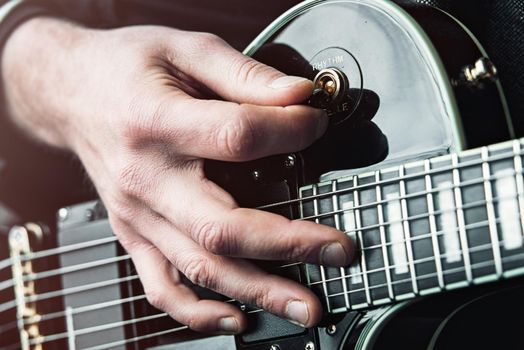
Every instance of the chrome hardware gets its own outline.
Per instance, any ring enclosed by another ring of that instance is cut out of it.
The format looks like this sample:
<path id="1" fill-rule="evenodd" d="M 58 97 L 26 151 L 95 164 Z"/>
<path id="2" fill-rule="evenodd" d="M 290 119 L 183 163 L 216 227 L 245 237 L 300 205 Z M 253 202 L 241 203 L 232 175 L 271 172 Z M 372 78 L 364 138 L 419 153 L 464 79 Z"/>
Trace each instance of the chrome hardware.
<path id="1" fill-rule="evenodd" d="M 493 82 L 498 80 L 498 71 L 494 64 L 489 58 L 484 57 L 479 59 L 472 65 L 467 65 L 461 70 L 459 78 L 452 80 L 452 85 L 457 86 L 468 86 L 473 87 L 482 88 L 485 83 Z"/>
<path id="2" fill-rule="evenodd" d="M 58 212 L 58 217 L 60 221 L 64 221 L 68 218 L 69 214 L 68 209 L 66 208 L 60 208 Z"/>
<path id="3" fill-rule="evenodd" d="M 17 318 L 20 335 L 20 347 L 24 350 L 42 350 L 42 345 L 37 342 L 42 338 L 39 327 L 39 322 L 42 316 L 37 313 L 36 303 L 26 301 L 27 299 L 35 296 L 35 288 L 34 281 L 26 280 L 30 277 L 34 275 L 32 261 L 25 258 L 31 254 L 30 237 L 40 240 L 42 239 L 44 232 L 40 226 L 36 224 L 29 223 L 24 226 L 16 226 L 12 228 L 9 234 L 9 240 L 10 254 L 12 261 L 12 272 L 17 310 Z"/>
<path id="4" fill-rule="evenodd" d="M 284 163 L 285 168 L 290 169 L 294 168 L 296 160 L 296 159 L 294 155 L 289 155 L 286 159 Z"/>
<path id="5" fill-rule="evenodd" d="M 270 346 L 270 350 L 281 350 L 280 346 L 278 344 L 274 344 Z"/>
<path id="6" fill-rule="evenodd" d="M 315 350 L 315 344 L 311 341 L 309 341 L 305 346 L 305 350 Z"/>
<path id="7" fill-rule="evenodd" d="M 337 328 L 336 325 L 332 324 L 328 326 L 327 325 L 326 330 L 327 334 L 332 336 L 333 335 L 337 332 Z"/>
<path id="8" fill-rule="evenodd" d="M 346 94 L 349 89 L 349 81 L 343 72 L 336 68 L 327 68 L 320 71 L 313 80 L 314 86 L 314 91 L 311 103 L 313 106 L 325 109 L 332 107 L 342 101 L 346 96 Z"/>
<path id="9" fill-rule="evenodd" d="M 253 179 L 256 181 L 259 181 L 260 180 L 262 175 L 260 171 L 256 170 L 252 172 Z"/>

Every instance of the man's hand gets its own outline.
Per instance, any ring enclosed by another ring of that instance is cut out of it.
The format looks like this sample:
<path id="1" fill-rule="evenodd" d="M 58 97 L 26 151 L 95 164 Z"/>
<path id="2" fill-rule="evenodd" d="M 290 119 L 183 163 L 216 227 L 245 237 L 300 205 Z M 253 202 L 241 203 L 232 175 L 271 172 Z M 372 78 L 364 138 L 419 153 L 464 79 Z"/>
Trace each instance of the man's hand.
<path id="1" fill-rule="evenodd" d="M 38 18 L 24 23 L 10 38 L 3 53 L 2 68 L 8 105 L 13 120 L 40 141 L 75 152 L 84 165 L 108 210 L 112 227 L 136 266 L 150 303 L 195 330 L 222 333 L 238 333 L 246 327 L 245 315 L 233 305 L 217 301 L 199 300 L 195 293 L 181 281 L 181 273 L 194 283 L 247 303 L 256 305 L 308 328 L 321 318 L 321 305 L 313 293 L 304 286 L 263 271 L 245 259 L 290 260 L 344 267 L 351 261 L 352 249 L 350 240 L 340 231 L 308 222 L 294 222 L 270 213 L 238 207 L 231 196 L 206 178 L 203 169 L 203 159 L 246 161 L 274 154 L 298 151 L 307 147 L 326 131 L 327 117 L 324 112 L 300 105 L 312 92 L 312 82 L 301 78 L 286 76 L 235 51 L 219 38 L 209 34 L 184 32 L 160 27 L 131 27 L 114 30 L 94 30 L 82 28 L 58 19 Z"/>

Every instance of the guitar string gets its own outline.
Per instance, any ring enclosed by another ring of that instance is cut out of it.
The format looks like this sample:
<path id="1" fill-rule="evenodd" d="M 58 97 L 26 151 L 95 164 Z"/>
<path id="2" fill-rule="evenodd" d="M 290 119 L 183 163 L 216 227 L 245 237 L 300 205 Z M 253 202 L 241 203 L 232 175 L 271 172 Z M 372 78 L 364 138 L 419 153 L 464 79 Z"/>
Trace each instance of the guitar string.
<path id="1" fill-rule="evenodd" d="M 459 187 L 465 187 L 477 184 L 481 184 L 485 181 L 470 181 L 470 183 L 465 182 L 457 185 L 449 186 L 433 189 L 430 191 L 422 191 L 405 196 L 401 196 L 390 199 L 364 204 L 346 209 L 336 210 L 320 214 L 299 219 L 296 221 L 303 221 L 319 219 L 333 218 L 337 215 L 356 210 L 360 210 L 374 207 L 381 204 L 383 205 L 392 202 L 410 198 L 422 197 L 432 192 L 436 193 L 443 191 L 452 190 Z M 130 259 L 130 255 L 121 255 L 116 257 L 103 259 L 91 262 L 29 274 L 23 277 L 23 282 L 35 281 L 53 277 L 69 273 L 76 272 L 117 262 Z M 458 209 L 468 209 L 486 204 L 487 200 L 481 200 L 463 205 L 459 208 L 450 208 L 442 210 L 437 210 L 430 214 L 428 213 L 410 216 L 405 219 L 390 220 L 379 224 L 365 226 L 359 229 L 344 231 L 345 234 L 352 233 L 363 230 L 368 230 L 376 228 L 385 227 L 395 223 L 400 223 L 406 220 L 415 220 L 427 217 L 431 215 L 439 215 L 450 212 L 454 212 Z M 510 196 L 502 196 L 498 198 L 493 198 L 494 202 L 513 198 L 514 197 L 524 196 L 523 192 Z M 0 283 L 0 291 L 14 286 L 14 282 L 10 280 Z M 496 180 L 502 179 L 506 177 L 515 177 L 516 173 L 511 175 L 499 176 Z"/>
<path id="2" fill-rule="evenodd" d="M 384 272 L 399 267 L 403 267 L 410 264 L 408 263 L 398 264 L 366 271 L 367 272 L 362 272 L 315 282 L 306 284 L 306 286 L 311 287 L 320 284 L 333 282 L 345 279 L 350 279 L 359 276 L 368 275 L 372 273 Z M 122 299 L 122 303 L 117 300 L 99 304 L 103 307 L 98 307 L 95 305 L 80 308 L 73 313 L 75 315 L 88 311 L 92 311 L 102 309 L 111 306 L 119 305 L 129 301 L 130 302 L 145 298 L 145 295 L 141 295 L 133 298 Z M 435 261 L 437 259 L 441 259 L 447 257 L 448 255 L 464 253 L 463 249 L 458 251 L 419 259 L 413 261 L 413 263 L 418 264 Z M 470 248 L 469 253 L 481 252 L 492 249 L 492 244 L 488 243 L 480 246 Z M 348 293 L 350 294 L 365 291 L 364 287 L 359 289 L 354 289 Z M 65 310 L 60 313 L 55 313 L 55 317 L 65 317 Z M 37 321 L 42 321 L 46 319 L 46 315 L 39 315 Z M 333 295 L 326 295 L 327 298 L 345 294 L 341 293 Z M 23 322 L 24 325 L 29 325 L 36 322 Z M 449 274 L 454 268 L 443 271 Z M 234 298 L 224 302 L 235 302 Z M 402 281 L 410 281 L 413 280 L 409 278 Z M 387 286 L 387 284 L 379 285 L 380 287 Z M 499 243 L 504 243 L 504 240 L 500 240 Z M 373 286 L 374 288 L 378 288 L 377 286 Z"/>
<path id="3" fill-rule="evenodd" d="M 88 288 L 88 290 L 108 286 L 102 281 L 97 283 L 81 286 L 70 288 L 70 290 L 59 290 L 38 294 L 32 297 L 27 298 L 34 298 L 26 301 L 30 302 L 39 301 L 80 292 L 82 287 Z M 432 215 L 439 215 L 446 212 L 455 212 L 455 209 L 449 209 L 447 210 L 435 211 L 432 213 L 426 213 L 407 217 L 405 220 L 416 220 L 430 217 Z M 409 241 L 415 241 L 432 237 L 432 235 L 440 236 L 450 232 L 450 230 L 442 230 L 422 235 L 413 236 Z M 392 246 L 398 244 L 404 244 L 408 242 L 408 240 L 404 240 L 388 242 L 385 245 L 381 244 L 366 247 L 362 250 L 366 251 Z M 468 209 L 480 206 L 484 206 L 487 202 L 483 200 L 464 205 L 460 208 L 464 209 Z M 469 229 L 476 228 L 478 225 L 485 226 L 486 221 L 467 224 L 464 229 Z M 283 268 L 303 264 L 300 262 L 298 263 L 292 263 L 276 267 L 275 269 Z M 363 227 L 359 229 L 345 231 L 346 234 L 370 229 L 367 227 Z M 395 221 L 387 222 L 378 225 L 372 225 L 373 228 L 377 228 L 381 226 L 387 226 Z M 498 200 L 511 199 L 517 198 L 514 196 L 499 197 Z M 120 279 L 115 279 L 108 281 L 114 284 L 121 283 Z M 12 308 L 12 304 L 4 307 L 0 303 L 0 314 L 4 308 L 8 307 Z M 451 231 L 456 233 L 460 228 L 456 228 Z M 127 276 L 126 278 L 138 277 L 135 275 L 133 276 Z M 397 220 L 396 222 L 401 223 L 403 220 Z M 495 218 L 496 222 L 498 223 L 499 218 Z M 493 198 L 493 202 L 498 199 Z M 68 269 L 75 268 L 73 266 Z"/>
<path id="4" fill-rule="evenodd" d="M 257 207 L 254 209 L 267 209 L 286 205 L 297 204 L 308 201 L 325 198 L 371 187 L 387 184 L 395 184 L 401 181 L 407 181 L 428 175 L 432 175 L 456 169 L 459 170 L 469 167 L 482 164 L 486 162 L 493 162 L 505 160 L 510 160 L 515 157 L 524 155 L 524 151 L 519 152 L 502 153 L 495 156 L 491 156 L 486 159 L 467 161 L 455 166 L 448 166 L 429 170 L 397 177 L 385 180 L 376 181 L 369 183 L 360 185 L 350 188 L 338 190 L 291 200 L 273 203 Z M 61 254 L 63 252 L 70 252 L 79 249 L 84 249 L 84 245 L 90 245 L 91 241 L 77 244 L 35 252 L 21 256 L 22 261 L 32 260 L 44 257 Z M 92 246 L 117 241 L 116 236 L 94 241 Z M 10 257 L 0 262 L 0 271 L 12 265 Z M 443 159 L 448 160 L 452 155 L 448 155 Z M 520 171 L 514 173 L 522 173 L 522 169 Z M 520 148 L 520 141 L 514 141 L 519 143 Z"/>
<path id="5" fill-rule="evenodd" d="M 75 336 L 87 335 L 101 331 L 155 319 L 170 316 L 166 313 L 161 313 L 138 318 L 81 329 L 73 331 Z M 84 349 L 100 350 L 116 346 L 123 345 L 147 339 L 146 337 L 155 337 L 166 334 L 165 331 L 177 332 L 189 329 L 187 325 L 168 330 L 141 336 Z M 68 338 L 70 334 L 64 332 L 41 337 L 30 342 L 30 345 L 38 345 Z M 524 253 L 502 258 L 503 263 L 508 263 L 514 261 L 524 259 Z M 471 265 L 472 268 L 480 268 L 492 266 L 494 260 L 479 262 Z M 338 293 L 326 296 L 329 298 L 339 296 L 347 295 L 364 291 L 366 289 L 359 289 L 353 290 L 346 292 Z M 414 279 L 418 281 L 438 276 L 438 272 L 433 272 L 418 276 Z M 463 271 L 466 267 L 459 267 L 443 271 L 443 275 L 458 273 Z M 392 285 L 411 282 L 413 278 L 407 278 L 401 280 L 391 281 Z M 386 287 L 387 283 L 368 287 L 369 290 Z M 247 314 L 265 311 L 261 309 L 247 311 Z M 490 250 L 492 245 L 484 250 Z"/>

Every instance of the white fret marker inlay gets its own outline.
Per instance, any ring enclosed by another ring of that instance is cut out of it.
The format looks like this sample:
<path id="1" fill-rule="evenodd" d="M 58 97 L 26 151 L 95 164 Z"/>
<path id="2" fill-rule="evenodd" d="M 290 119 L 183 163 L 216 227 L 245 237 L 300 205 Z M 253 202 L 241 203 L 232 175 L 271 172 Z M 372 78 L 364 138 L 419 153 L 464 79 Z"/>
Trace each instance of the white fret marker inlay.
<path id="1" fill-rule="evenodd" d="M 442 228 L 442 235 L 444 242 L 445 254 L 447 263 L 453 263 L 461 261 L 462 257 L 460 243 L 457 220 L 455 213 L 455 209 L 454 193 L 452 187 L 453 185 L 451 181 L 444 181 L 438 185 L 438 200 L 440 209 L 442 213 L 439 217 L 439 223 Z"/>
<path id="2" fill-rule="evenodd" d="M 344 229 L 346 231 L 350 231 L 349 236 L 355 243 L 356 241 L 356 223 L 354 211 L 353 209 L 354 205 L 353 201 L 342 202 Z M 349 276 L 352 284 L 358 284 L 363 283 L 362 276 L 362 272 L 359 264 L 356 261 L 349 266 Z"/>
<path id="3" fill-rule="evenodd" d="M 409 272 L 408 262 L 406 248 L 406 243 L 404 239 L 404 233 L 402 221 L 401 203 L 398 194 L 394 193 L 388 193 L 385 197 L 387 203 L 386 208 L 389 224 L 390 241 L 393 261 L 393 265 L 395 266 L 395 272 L 398 274 L 404 274 Z"/>
<path id="4" fill-rule="evenodd" d="M 516 184 L 514 178 L 514 169 L 503 169 L 495 173 L 497 180 L 495 181 L 496 195 L 497 199 L 496 203 L 500 220 L 500 228 L 503 241 L 503 245 L 506 250 L 516 249 L 522 247 L 523 243 L 523 237 L 521 232 L 519 214 L 519 207 L 516 194 L 517 192 Z"/>

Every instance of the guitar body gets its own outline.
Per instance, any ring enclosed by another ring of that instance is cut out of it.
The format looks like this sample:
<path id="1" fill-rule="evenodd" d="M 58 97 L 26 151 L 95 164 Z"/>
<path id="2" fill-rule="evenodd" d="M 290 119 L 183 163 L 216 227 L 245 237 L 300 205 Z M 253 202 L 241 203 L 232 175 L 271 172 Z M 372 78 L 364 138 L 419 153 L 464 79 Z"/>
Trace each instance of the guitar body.
<path id="1" fill-rule="evenodd" d="M 382 201 L 388 195 L 386 187 L 369 197 L 365 191 L 344 202 L 335 195 L 330 203 L 316 199 L 318 195 L 334 193 L 350 185 L 359 188 L 354 175 L 363 174 L 507 140 L 514 137 L 502 90 L 485 52 L 468 30 L 451 16 L 432 7 L 401 5 L 381 0 L 309 0 L 295 7 L 275 21 L 244 52 L 287 73 L 308 77 L 316 82 L 331 71 L 340 78 L 337 96 L 324 96 L 320 84 L 309 103 L 327 109 L 332 121 L 325 137 L 301 153 L 279 155 L 258 161 L 240 164 L 207 161 L 206 168 L 208 177 L 233 194 L 240 205 L 272 211 L 293 219 L 309 219 L 347 231 L 363 246 L 384 243 L 394 226 L 383 230 L 385 217 L 354 208 Z M 497 305 L 497 298 L 519 303 L 515 291 L 521 286 L 518 279 L 505 289 L 499 284 L 412 299 L 421 295 L 454 288 L 441 285 L 437 289 L 415 281 L 416 268 L 410 267 L 414 288 L 394 273 L 374 274 L 365 271 L 391 270 L 398 255 L 383 252 L 360 257 L 362 264 L 344 269 L 330 269 L 302 264 L 279 270 L 282 263 L 260 263 L 266 268 L 310 286 L 324 303 L 326 315 L 319 328 L 304 329 L 248 305 L 238 305 L 248 313 L 250 325 L 247 332 L 235 338 L 223 337 L 194 340 L 198 336 L 158 313 L 146 303 L 133 266 L 113 237 L 103 206 L 95 202 L 62 209 L 56 235 L 36 234 L 33 226 L 21 228 L 22 245 L 11 232 L 10 251 L 14 262 L 33 251 L 62 248 L 63 252 L 32 264 L 33 273 L 69 267 L 73 270 L 45 282 L 35 281 L 30 295 L 21 296 L 13 292 L 21 278 L 9 279 L 24 269 L 8 271 L 9 264 L 0 265 L 0 277 L 7 282 L 0 284 L 0 349 L 37 349 L 39 336 L 60 335 L 43 343 L 43 349 L 114 349 L 178 349 L 315 350 L 409 348 L 443 349 L 467 313 L 478 305 Z M 411 227 L 413 236 L 434 231 L 419 225 Z M 419 171 L 417 166 L 403 167 L 397 176 Z M 407 179 L 405 189 L 398 190 L 402 198 L 412 190 Z M 365 226 L 379 226 L 363 238 Z M 31 317 L 29 324 L 16 322 L 17 318 Z M 109 305 L 87 311 L 90 305 Z M 202 291 L 208 298 L 222 297 Z M 439 269 L 425 272 L 438 275 Z M 24 315 L 30 308 L 35 314 Z"/>

